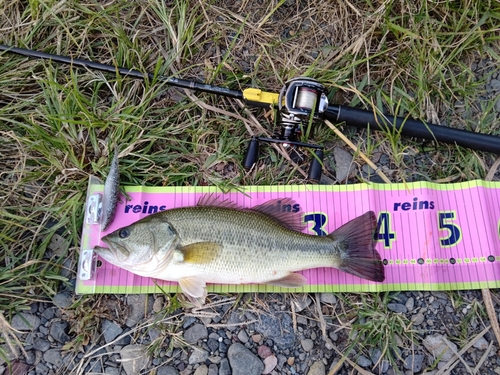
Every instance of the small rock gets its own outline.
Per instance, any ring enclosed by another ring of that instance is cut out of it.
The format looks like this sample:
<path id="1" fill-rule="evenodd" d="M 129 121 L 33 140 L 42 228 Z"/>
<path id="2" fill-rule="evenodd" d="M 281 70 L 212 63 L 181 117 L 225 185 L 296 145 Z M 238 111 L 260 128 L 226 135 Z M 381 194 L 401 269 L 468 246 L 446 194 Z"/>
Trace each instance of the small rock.
<path id="1" fill-rule="evenodd" d="M 163 365 L 165 366 L 160 366 L 157 370 L 156 375 L 179 375 L 179 373 L 177 369 L 172 366 L 167 366 Z"/>
<path id="2" fill-rule="evenodd" d="M 115 345 L 123 346 L 126 346 L 130 344 L 132 338 L 130 334 L 125 334 L 131 331 L 129 327 L 125 328 L 120 336 L 122 337 L 114 342 Z"/>
<path id="3" fill-rule="evenodd" d="M 145 317 L 147 303 L 148 301 L 148 295 L 144 294 L 133 294 L 127 296 L 127 304 L 129 309 L 127 317 L 125 323 L 127 327 L 133 327 L 141 320 Z"/>
<path id="4" fill-rule="evenodd" d="M 262 336 L 259 334 L 256 334 L 252 335 L 252 340 L 254 343 L 258 343 L 262 340 Z"/>
<path id="5" fill-rule="evenodd" d="M 207 345 L 212 353 L 216 352 L 219 348 L 219 341 L 212 338 L 209 338 L 207 342 Z"/>
<path id="6" fill-rule="evenodd" d="M 66 333 L 69 328 L 68 323 L 64 321 L 60 321 L 56 322 L 52 322 L 49 331 L 51 336 L 57 341 L 63 344 L 71 340 L 71 337 Z"/>
<path id="7" fill-rule="evenodd" d="M 37 375 L 39 374 L 41 375 L 48 374 L 49 369 L 44 363 L 40 362 L 35 365 L 35 370 Z"/>
<path id="8" fill-rule="evenodd" d="M 104 318 L 101 328 L 106 344 L 111 342 L 123 332 L 123 330 L 119 325 L 114 322 Z"/>
<path id="9" fill-rule="evenodd" d="M 350 175 L 354 169 L 353 156 L 348 152 L 342 148 L 338 147 L 334 147 L 334 154 L 336 174 L 336 178 L 338 182 L 342 182 L 349 178 Z"/>
<path id="10" fill-rule="evenodd" d="M 224 342 L 219 342 L 219 348 L 218 346 L 219 353 L 226 353 L 228 349 L 228 345 Z"/>
<path id="11" fill-rule="evenodd" d="M 440 357 L 440 361 L 446 362 L 450 360 L 454 356 L 453 352 L 444 341 L 444 336 L 438 334 L 430 335 L 425 338 L 422 343 L 427 350 L 436 358 Z M 456 344 L 450 343 L 451 347 L 456 351 L 458 351 Z"/>
<path id="12" fill-rule="evenodd" d="M 35 364 L 36 360 L 36 355 L 34 350 L 30 350 L 26 352 L 25 358 L 26 364 L 31 365 Z"/>
<path id="13" fill-rule="evenodd" d="M 194 375 L 208 375 L 208 367 L 204 364 L 203 364 L 199 366 L 194 373 Z"/>
<path id="14" fill-rule="evenodd" d="M 217 375 L 231 375 L 231 370 L 228 359 L 226 358 L 225 358 L 221 360 L 219 367 L 219 374 Z"/>
<path id="15" fill-rule="evenodd" d="M 388 371 L 390 364 L 388 360 L 382 360 L 379 364 L 379 368 L 381 373 L 386 373 Z"/>
<path id="16" fill-rule="evenodd" d="M 370 354 L 371 361 L 375 364 L 378 362 L 381 356 L 382 352 L 379 348 L 376 348 L 372 350 Z"/>
<path id="17" fill-rule="evenodd" d="M 231 313 L 227 322 L 229 331 L 233 331 L 236 330 L 242 321 L 240 317 L 240 313 L 233 311 Z"/>
<path id="18" fill-rule="evenodd" d="M 159 337 L 163 336 L 162 332 L 157 328 L 153 326 L 148 329 L 148 335 L 151 341 L 152 342 L 159 338 Z"/>
<path id="19" fill-rule="evenodd" d="M 145 346 L 138 344 L 134 344 L 123 347 L 120 352 L 122 366 L 125 371 L 127 375 L 136 375 L 140 373 L 140 371 L 146 367 L 149 361 Z"/>
<path id="20" fill-rule="evenodd" d="M 372 365 L 372 361 L 368 358 L 362 355 L 360 355 L 357 360 L 357 364 L 362 367 L 368 367 Z"/>
<path id="21" fill-rule="evenodd" d="M 481 337 L 473 344 L 473 348 L 474 347 L 480 350 L 485 350 L 488 348 L 488 344 L 487 340 L 483 337 Z"/>
<path id="22" fill-rule="evenodd" d="M 308 352 L 312 350 L 314 346 L 314 344 L 313 340 L 309 339 L 305 339 L 301 340 L 301 345 L 304 351 Z"/>
<path id="23" fill-rule="evenodd" d="M 263 346 L 259 346 L 257 351 L 259 356 L 263 359 L 264 359 L 272 355 L 272 351 L 271 350 L 268 346 L 262 345 Z"/>
<path id="24" fill-rule="evenodd" d="M 192 353 L 189 358 L 189 362 L 187 362 L 191 365 L 204 362 L 208 359 L 209 355 L 207 351 L 197 347 L 195 347 Z"/>
<path id="25" fill-rule="evenodd" d="M 35 338 L 35 339 L 33 343 L 33 348 L 42 352 L 43 352 L 47 351 L 50 347 L 51 346 L 50 342 L 42 338 Z"/>
<path id="26" fill-rule="evenodd" d="M 101 361 L 96 359 L 89 361 L 89 374 L 100 373 L 102 373 L 102 368 Z"/>
<path id="27" fill-rule="evenodd" d="M 494 79 L 493 78 L 490 82 L 491 89 L 494 91 L 500 91 L 500 80 Z"/>
<path id="28" fill-rule="evenodd" d="M 199 318 L 204 325 L 207 326 L 212 323 L 212 318 L 210 317 L 201 317 Z"/>
<path id="29" fill-rule="evenodd" d="M 295 312 L 300 312 L 302 311 L 309 306 L 312 302 L 308 295 L 306 294 L 298 294 L 297 299 L 292 302 L 293 303 L 295 308 Z"/>
<path id="30" fill-rule="evenodd" d="M 307 375 L 325 375 L 326 371 L 326 369 L 324 363 L 321 361 L 315 361 L 311 366 L 308 372 L 307 371 Z"/>
<path id="31" fill-rule="evenodd" d="M 411 370 L 414 373 L 418 372 L 422 369 L 422 365 L 425 358 L 425 356 L 420 354 L 416 355 L 409 355 L 405 360 L 404 366 L 407 370 Z"/>
<path id="32" fill-rule="evenodd" d="M 217 365 L 212 363 L 212 365 L 211 363 L 208 369 L 208 375 L 218 375 L 219 372 L 218 369 Z"/>
<path id="33" fill-rule="evenodd" d="M 209 360 L 211 364 L 216 364 L 216 365 L 220 363 L 221 361 L 221 357 L 217 355 L 213 355 L 215 356 L 211 356 L 208 358 L 208 362 Z"/>
<path id="34" fill-rule="evenodd" d="M 424 313 L 420 312 L 419 313 L 413 316 L 412 317 L 411 319 L 413 323 L 413 325 L 419 325 L 423 323 L 425 319 Z"/>
<path id="35" fill-rule="evenodd" d="M 382 360 L 379 362 L 382 352 L 379 348 L 376 348 L 371 351 L 370 358 L 372 362 L 374 365 L 378 363 L 378 367 L 379 367 L 381 373 L 386 373 L 389 367 L 389 362 L 386 360 Z"/>
<path id="36" fill-rule="evenodd" d="M 239 341 L 243 343 L 247 343 L 249 338 L 248 337 L 247 332 L 246 334 L 245 330 L 240 330 L 239 334 L 238 332 L 238 337 Z"/>
<path id="37" fill-rule="evenodd" d="M 285 356 L 282 354 L 278 354 L 277 359 L 278 357 L 278 366 L 281 367 L 285 364 L 287 360 L 286 356 Z"/>
<path id="38" fill-rule="evenodd" d="M 287 363 L 289 366 L 293 366 L 294 362 L 295 364 L 295 359 L 294 357 L 290 357 L 287 359 Z"/>
<path id="39" fill-rule="evenodd" d="M 195 324 L 184 332 L 184 338 L 186 342 L 190 344 L 194 344 L 198 342 L 200 340 L 204 339 L 208 337 L 208 332 L 206 327 L 202 324 Z"/>
<path id="40" fill-rule="evenodd" d="M 337 300 L 336 296 L 332 293 L 321 293 L 320 296 L 320 300 L 322 303 L 329 304 L 336 304 Z"/>
<path id="41" fill-rule="evenodd" d="M 41 316 L 48 320 L 52 320 L 55 316 L 56 315 L 55 312 L 56 309 L 54 308 L 46 308 L 41 314 Z"/>
<path id="42" fill-rule="evenodd" d="M 261 375 L 264 369 L 264 365 L 261 360 L 250 351 L 246 348 L 240 343 L 234 343 L 229 347 L 228 354 L 228 359 L 231 366 L 232 372 L 233 375 Z M 222 366 L 222 360 L 221 363 Z"/>
<path id="43" fill-rule="evenodd" d="M 329 335 L 330 339 L 334 342 L 336 342 L 338 339 L 338 334 L 334 331 L 330 331 L 328 335 Z"/>
<path id="44" fill-rule="evenodd" d="M 278 361 L 276 356 L 272 355 L 267 357 L 266 357 L 263 362 L 264 362 L 264 369 L 262 373 L 263 374 L 267 374 L 271 373 L 277 365 Z"/>
<path id="45" fill-rule="evenodd" d="M 57 368 L 61 366 L 63 362 L 62 361 L 61 353 L 59 349 L 49 349 L 44 353 L 43 358 L 44 361 L 53 365 L 57 367 Z"/>
<path id="46" fill-rule="evenodd" d="M 406 301 L 405 306 L 408 312 L 411 312 L 414 308 L 414 299 L 415 298 L 411 297 Z"/>
<path id="47" fill-rule="evenodd" d="M 160 296 L 156 298 L 153 304 L 153 311 L 156 313 L 160 312 L 163 308 L 164 304 L 164 297 L 162 296 Z"/>
<path id="48" fill-rule="evenodd" d="M 19 313 L 14 316 L 11 323 L 12 328 L 16 330 L 23 331 L 33 331 L 37 330 L 41 322 L 39 317 L 35 315 L 28 313 Z"/>
<path id="49" fill-rule="evenodd" d="M 387 306 L 388 309 L 394 312 L 399 313 L 407 313 L 407 309 L 405 305 L 397 303 L 388 303 Z"/>
<path id="50" fill-rule="evenodd" d="M 184 318 L 183 327 L 185 329 L 186 329 L 196 322 L 196 318 L 192 316 L 187 316 Z"/>
<path id="51" fill-rule="evenodd" d="M 72 296 L 67 292 L 57 293 L 53 298 L 53 303 L 58 307 L 63 309 L 71 306 L 73 302 L 72 300 Z"/>
<path id="52" fill-rule="evenodd" d="M 308 321 L 306 317 L 299 315 L 296 320 L 297 320 L 297 324 L 302 325 L 307 325 L 308 323 Z"/>
<path id="53" fill-rule="evenodd" d="M 47 246 L 48 249 L 52 250 L 54 256 L 62 257 L 66 252 L 70 245 L 70 241 L 66 239 L 60 235 L 56 233 L 54 233 L 51 238 L 50 242 Z"/>
<path id="54" fill-rule="evenodd" d="M 105 374 L 114 375 L 120 375 L 120 369 L 112 367 L 106 367 L 104 372 Z M 159 375 L 159 373 L 156 374 Z"/>

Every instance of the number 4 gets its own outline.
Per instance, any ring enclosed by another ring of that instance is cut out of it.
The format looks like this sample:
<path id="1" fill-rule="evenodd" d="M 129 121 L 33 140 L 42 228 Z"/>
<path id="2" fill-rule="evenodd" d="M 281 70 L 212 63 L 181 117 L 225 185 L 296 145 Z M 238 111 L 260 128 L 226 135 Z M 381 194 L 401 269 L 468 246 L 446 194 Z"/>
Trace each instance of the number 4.
<path id="1" fill-rule="evenodd" d="M 446 230 L 449 232 L 447 237 L 440 237 L 440 243 L 442 247 L 451 247 L 457 245 L 461 239 L 462 236 L 460 226 L 450 222 L 456 219 L 455 211 L 450 211 L 448 212 L 438 212 L 438 224 L 440 230 Z"/>
<path id="2" fill-rule="evenodd" d="M 391 226 L 391 217 L 389 212 L 380 212 L 377 223 L 377 231 L 374 238 L 377 241 L 383 241 L 385 249 L 390 249 L 392 245 L 392 242 L 396 240 L 396 233 L 392 231 Z"/>

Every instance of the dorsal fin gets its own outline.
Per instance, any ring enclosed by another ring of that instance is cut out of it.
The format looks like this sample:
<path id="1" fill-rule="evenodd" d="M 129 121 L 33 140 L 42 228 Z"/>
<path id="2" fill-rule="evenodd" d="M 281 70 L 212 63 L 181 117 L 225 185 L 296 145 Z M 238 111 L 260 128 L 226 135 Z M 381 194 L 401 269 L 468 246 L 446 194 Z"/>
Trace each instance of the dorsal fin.
<path id="1" fill-rule="evenodd" d="M 201 197 L 198 201 L 197 206 L 206 206 L 219 207 L 235 209 L 242 209 L 237 204 L 233 202 L 226 198 L 216 195 L 213 192 L 212 194 L 208 194 Z"/>
<path id="2" fill-rule="evenodd" d="M 279 198 L 270 200 L 264 203 L 247 209 L 242 207 L 226 198 L 212 194 L 207 194 L 200 198 L 196 206 L 207 206 L 228 208 L 232 209 L 256 211 L 272 219 L 282 226 L 295 231 L 303 231 L 305 224 L 302 219 L 302 213 L 299 205 L 291 198 Z"/>
<path id="3" fill-rule="evenodd" d="M 289 229 L 296 231 L 301 231 L 305 228 L 305 224 L 302 219 L 302 213 L 299 205 L 292 198 L 278 198 L 266 202 L 260 205 L 254 206 L 250 210 L 256 211 L 270 217 L 280 224 Z"/>

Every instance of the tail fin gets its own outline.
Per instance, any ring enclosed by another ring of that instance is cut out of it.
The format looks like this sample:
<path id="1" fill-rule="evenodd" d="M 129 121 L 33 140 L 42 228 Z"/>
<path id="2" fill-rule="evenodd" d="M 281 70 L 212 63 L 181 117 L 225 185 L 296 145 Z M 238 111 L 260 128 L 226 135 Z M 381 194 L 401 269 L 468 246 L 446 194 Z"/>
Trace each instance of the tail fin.
<path id="1" fill-rule="evenodd" d="M 343 271 L 371 281 L 381 282 L 385 280 L 384 268 L 379 254 L 375 248 L 374 237 L 377 225 L 376 217 L 373 211 L 369 211 L 345 224 L 330 234 L 329 237 L 339 242 L 343 254 L 338 267 Z"/>

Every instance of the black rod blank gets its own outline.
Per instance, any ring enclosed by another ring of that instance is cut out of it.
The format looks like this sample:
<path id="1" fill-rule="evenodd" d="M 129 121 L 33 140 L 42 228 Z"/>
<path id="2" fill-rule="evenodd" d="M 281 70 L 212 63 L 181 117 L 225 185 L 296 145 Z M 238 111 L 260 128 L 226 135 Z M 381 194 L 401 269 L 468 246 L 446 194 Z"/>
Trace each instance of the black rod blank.
<path id="1" fill-rule="evenodd" d="M 351 107 L 338 105 L 328 107 L 324 114 L 325 118 L 333 122 L 339 123 L 344 122 L 348 125 L 360 128 L 367 128 L 369 123 L 369 129 L 390 131 L 395 130 L 400 131 L 405 136 L 437 141 L 449 144 L 455 144 L 472 149 L 490 152 L 500 155 L 500 137 L 482 133 L 478 133 L 424 122 L 410 118 L 395 117 L 389 115 L 375 114 L 369 111 Z"/>
<path id="2" fill-rule="evenodd" d="M 115 74 L 118 73 L 122 75 L 141 79 L 152 78 L 155 76 L 151 73 L 144 73 L 138 70 L 108 65 L 88 60 L 80 59 L 57 55 L 26 49 L 18 48 L 0 44 L 0 51 L 4 51 L 21 55 L 32 58 L 48 60 L 77 67 L 102 71 Z M 172 86 L 226 96 L 238 99 L 243 99 L 243 94 L 241 91 L 233 90 L 222 87 L 210 85 L 182 79 L 160 76 L 156 78 Z"/>

